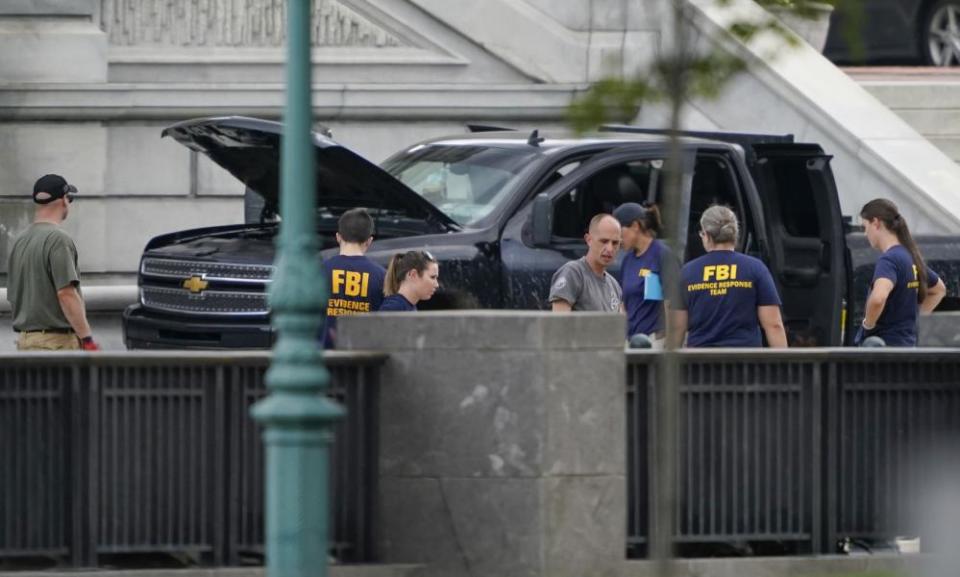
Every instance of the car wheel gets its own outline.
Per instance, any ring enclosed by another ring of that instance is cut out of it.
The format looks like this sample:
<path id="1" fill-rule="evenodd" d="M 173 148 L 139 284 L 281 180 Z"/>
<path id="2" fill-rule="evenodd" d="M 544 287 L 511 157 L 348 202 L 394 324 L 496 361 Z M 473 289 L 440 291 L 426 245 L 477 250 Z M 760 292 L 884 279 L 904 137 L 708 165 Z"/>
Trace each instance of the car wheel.
<path id="1" fill-rule="evenodd" d="M 921 47 L 926 63 L 935 66 L 953 66 L 960 65 L 960 0 L 941 0 L 932 6 L 926 17 L 921 36 Z"/>

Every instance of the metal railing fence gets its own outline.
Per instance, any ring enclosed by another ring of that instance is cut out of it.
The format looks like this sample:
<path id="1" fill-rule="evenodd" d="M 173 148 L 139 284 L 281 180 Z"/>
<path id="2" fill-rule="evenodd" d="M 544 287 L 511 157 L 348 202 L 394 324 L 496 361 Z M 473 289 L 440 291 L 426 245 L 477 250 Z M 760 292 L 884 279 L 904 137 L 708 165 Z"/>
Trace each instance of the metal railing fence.
<path id="1" fill-rule="evenodd" d="M 809 349 L 788 351 L 754 350 L 682 351 L 678 429 L 675 537 L 677 544 L 766 542 L 790 545 L 785 550 L 804 552 L 832 552 L 840 538 L 883 539 L 919 534 L 914 512 L 929 462 L 920 461 L 924 448 L 943 446 L 960 433 L 960 350 L 893 350 Z M 628 541 L 632 555 L 642 555 L 648 538 L 652 494 L 650 484 L 656 426 L 657 364 L 657 353 L 627 352 L 628 488 Z"/>
<path id="2" fill-rule="evenodd" d="M 249 407 L 266 393 L 263 380 L 270 354 L 154 352 L 138 354 L 37 354 L 0 356 L 0 452 L 4 464 L 0 471 L 0 557 L 51 556 L 68 558 L 74 566 L 95 566 L 100 554 L 176 552 L 198 557 L 214 565 L 236 564 L 244 553 L 262 553 L 264 462 L 259 426 L 249 417 Z M 346 406 L 349 416 L 337 426 L 332 452 L 331 545 L 335 555 L 343 561 L 370 561 L 374 556 L 373 511 L 375 505 L 377 442 L 376 416 L 380 366 L 386 356 L 366 353 L 332 353 L 325 358 L 332 377 L 328 395 Z"/>
<path id="3" fill-rule="evenodd" d="M 74 566 L 93 566 L 99 554 L 168 551 L 197 555 L 213 564 L 237 564 L 244 555 L 263 552 L 263 455 L 258 426 L 249 416 L 249 407 L 265 394 L 263 376 L 270 357 L 266 354 L 186 354 L 178 352 L 129 355 L 47 354 L 0 356 L 0 557 L 45 555 L 68 558 Z M 918 533 L 915 497 L 924 491 L 924 451 L 960 434 L 960 352 L 953 350 L 892 350 L 811 349 L 786 351 L 681 351 L 676 540 L 684 546 L 736 542 L 782 542 L 801 552 L 831 552 L 840 538 L 883 539 Z M 334 353 L 326 358 L 333 378 L 328 394 L 348 407 L 348 418 L 338 425 L 331 467 L 333 551 L 342 561 L 374 560 L 378 383 L 383 354 Z M 629 352 L 627 356 L 628 539 L 636 555 L 647 545 L 651 503 L 652 451 L 656 445 L 657 353 Z"/>
<path id="4" fill-rule="evenodd" d="M 830 397 L 832 404 L 828 409 L 831 435 L 828 447 L 829 467 L 836 472 L 828 506 L 836 514 L 831 517 L 830 534 L 866 539 L 919 535 L 920 514 L 926 483 L 939 464 L 930 460 L 932 453 L 945 445 L 949 448 L 947 456 L 958 462 L 957 440 L 960 435 L 960 355 L 927 353 L 903 358 L 878 357 L 836 364 L 836 379 Z"/>

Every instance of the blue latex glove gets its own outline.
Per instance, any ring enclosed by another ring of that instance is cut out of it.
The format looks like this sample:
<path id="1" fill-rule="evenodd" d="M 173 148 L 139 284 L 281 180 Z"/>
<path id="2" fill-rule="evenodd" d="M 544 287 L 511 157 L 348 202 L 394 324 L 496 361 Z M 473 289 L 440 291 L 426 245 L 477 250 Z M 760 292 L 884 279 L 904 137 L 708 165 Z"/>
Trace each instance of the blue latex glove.
<path id="1" fill-rule="evenodd" d="M 876 326 L 871 329 L 867 329 L 861 324 L 858 329 L 853 342 L 854 346 L 861 346 L 864 340 L 869 337 L 877 334 L 877 328 Z"/>

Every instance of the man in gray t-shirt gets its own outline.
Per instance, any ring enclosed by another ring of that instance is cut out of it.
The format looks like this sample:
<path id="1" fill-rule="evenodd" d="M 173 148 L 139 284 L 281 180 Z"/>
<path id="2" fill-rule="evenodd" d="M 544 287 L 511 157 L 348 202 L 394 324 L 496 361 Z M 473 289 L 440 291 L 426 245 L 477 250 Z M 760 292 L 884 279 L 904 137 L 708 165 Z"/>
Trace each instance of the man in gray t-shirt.
<path id="1" fill-rule="evenodd" d="M 549 301 L 554 312 L 577 311 L 617 312 L 622 310 L 622 293 L 620 285 L 606 270 L 615 260 L 621 241 L 621 231 L 619 222 L 609 214 L 597 214 L 590 222 L 589 230 L 585 237 L 588 248 L 587 255 L 577 260 L 568 262 L 558 269 L 552 278 Z"/>

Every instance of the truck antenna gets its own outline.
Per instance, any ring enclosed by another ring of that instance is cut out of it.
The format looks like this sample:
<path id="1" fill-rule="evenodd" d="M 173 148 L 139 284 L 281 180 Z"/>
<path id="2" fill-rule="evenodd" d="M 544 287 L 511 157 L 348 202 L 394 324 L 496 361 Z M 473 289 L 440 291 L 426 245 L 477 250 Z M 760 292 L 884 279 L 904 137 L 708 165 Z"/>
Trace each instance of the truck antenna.
<path id="1" fill-rule="evenodd" d="M 527 140 L 527 144 L 535 147 L 539 147 L 539 143 L 543 142 L 545 139 L 544 137 L 540 137 L 538 129 L 534 129 Z"/>

